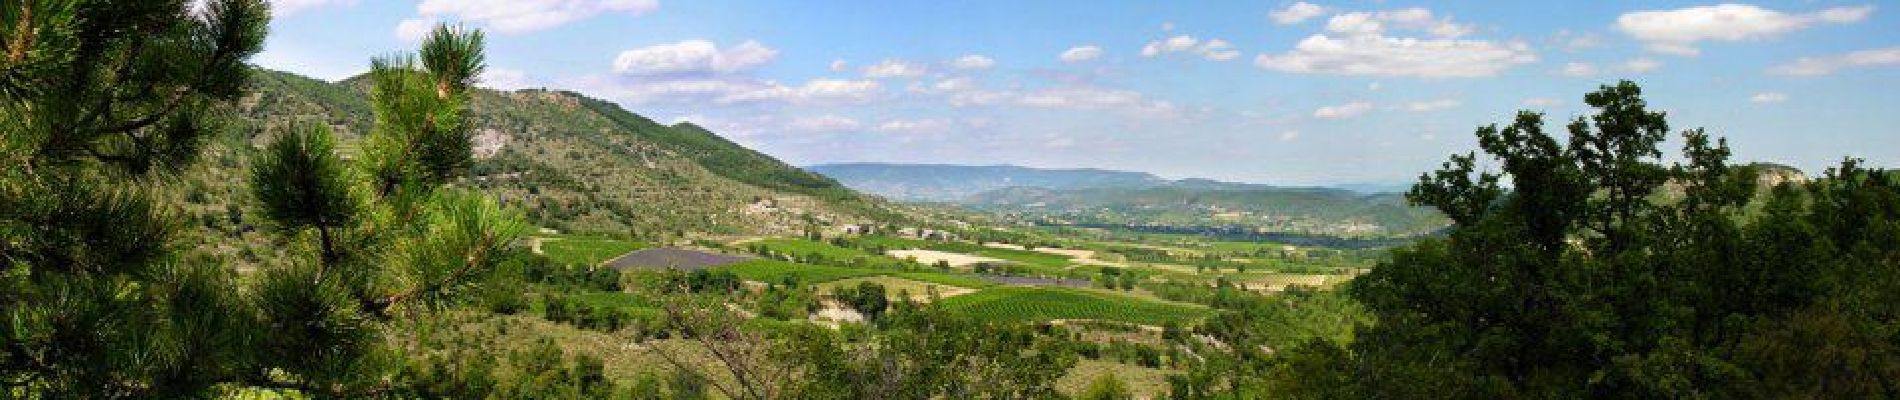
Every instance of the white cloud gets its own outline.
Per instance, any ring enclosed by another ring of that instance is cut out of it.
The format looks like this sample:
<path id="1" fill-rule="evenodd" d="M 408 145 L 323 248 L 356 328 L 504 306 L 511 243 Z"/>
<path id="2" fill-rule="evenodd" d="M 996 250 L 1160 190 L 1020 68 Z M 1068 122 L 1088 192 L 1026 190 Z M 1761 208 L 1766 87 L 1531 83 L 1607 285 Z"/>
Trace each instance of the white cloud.
<path id="1" fill-rule="evenodd" d="M 491 67 L 485 70 L 479 77 L 480 86 L 497 90 L 510 91 L 532 87 L 538 84 L 523 71 L 512 69 Z"/>
<path id="2" fill-rule="evenodd" d="M 753 41 L 748 40 L 732 47 L 722 50 L 712 42 L 704 40 L 689 40 L 676 43 L 663 44 L 622 51 L 614 60 L 613 68 L 616 73 L 631 75 L 655 75 L 697 73 L 731 73 L 750 69 L 769 62 L 775 58 L 778 52 Z"/>
<path id="3" fill-rule="evenodd" d="M 1354 12 L 1335 15 L 1327 23 L 1326 30 L 1334 33 L 1348 35 L 1382 35 L 1390 28 L 1395 29 L 1421 31 L 1442 38 L 1455 38 L 1473 33 L 1476 29 L 1470 26 L 1454 23 L 1450 17 L 1438 18 L 1432 11 L 1422 8 L 1410 8 L 1398 10 L 1373 12 Z"/>
<path id="4" fill-rule="evenodd" d="M 1085 45 L 1071 48 L 1062 52 L 1059 56 L 1060 60 L 1067 63 L 1075 63 L 1095 59 L 1101 56 L 1104 50 L 1101 47 L 1093 45 Z"/>
<path id="5" fill-rule="evenodd" d="M 407 42 L 419 42 L 430 33 L 439 22 L 433 18 L 410 18 L 399 22 L 395 29 L 395 35 L 401 40 Z"/>
<path id="6" fill-rule="evenodd" d="M 875 130 L 882 132 L 901 133 L 937 133 L 947 131 L 951 126 L 951 122 L 940 119 L 922 119 L 920 120 L 888 120 L 875 127 Z"/>
<path id="7" fill-rule="evenodd" d="M 1404 108 L 1409 111 L 1416 112 L 1425 112 L 1441 110 L 1458 107 L 1462 105 L 1462 101 L 1447 98 L 1434 100 L 1414 102 L 1407 103 Z"/>
<path id="8" fill-rule="evenodd" d="M 736 103 L 760 101 L 781 101 L 793 103 L 861 103 L 875 98 L 882 86 L 876 81 L 864 80 L 815 79 L 799 86 L 785 86 L 770 82 L 766 87 L 749 91 L 730 94 L 716 100 L 720 103 Z"/>
<path id="9" fill-rule="evenodd" d="M 990 57 L 974 54 L 959 57 L 951 63 L 952 67 L 959 69 L 974 70 L 983 70 L 992 68 L 996 65 L 996 61 Z"/>
<path id="10" fill-rule="evenodd" d="M 1700 54 L 1695 44 L 1702 41 L 1737 41 L 1766 39 L 1820 24 L 1842 24 L 1858 22 L 1865 19 L 1874 10 L 1874 6 L 1839 7 L 1806 14 L 1791 14 L 1750 5 L 1733 3 L 1668 10 L 1642 11 L 1623 14 L 1617 18 L 1617 29 L 1644 43 L 1649 50 L 1660 53 L 1690 56 Z"/>
<path id="11" fill-rule="evenodd" d="M 1618 69 L 1623 72 L 1639 74 L 1653 71 L 1662 67 L 1663 63 L 1654 59 L 1644 58 L 1636 58 L 1625 61 Z"/>
<path id="12" fill-rule="evenodd" d="M 1524 105 L 1530 107 L 1540 107 L 1547 108 L 1564 106 L 1563 105 L 1567 103 L 1563 100 L 1555 98 L 1543 97 L 1535 97 L 1524 99 L 1521 103 Z"/>
<path id="13" fill-rule="evenodd" d="M 1340 119 L 1356 117 L 1369 111 L 1374 107 L 1371 103 L 1360 101 L 1356 101 L 1345 104 L 1333 106 L 1327 106 L 1321 107 L 1315 110 L 1312 115 L 1316 118 L 1327 119 Z"/>
<path id="14" fill-rule="evenodd" d="M 1751 102 L 1763 104 L 1777 103 L 1786 102 L 1790 97 L 1784 93 L 1774 92 L 1761 92 L 1750 97 Z"/>
<path id="15" fill-rule="evenodd" d="M 848 69 L 849 65 L 845 60 L 841 59 L 835 59 L 829 63 L 828 68 L 831 72 L 842 72 Z"/>
<path id="16" fill-rule="evenodd" d="M 353 6 L 359 1 L 355 0 L 270 0 L 271 11 L 272 17 L 285 17 L 293 15 L 303 11 L 332 6 Z"/>
<path id="17" fill-rule="evenodd" d="M 1093 87 L 1066 87 L 1043 89 L 1023 94 L 1014 98 L 1017 104 L 1033 107 L 1096 110 L 1114 110 L 1134 113 L 1139 115 L 1168 118 L 1179 116 L 1179 109 L 1169 102 L 1150 100 L 1140 93 L 1132 90 L 1099 88 Z"/>
<path id="18" fill-rule="evenodd" d="M 1293 130 L 1282 131 L 1278 136 L 1279 141 L 1291 141 L 1297 139 L 1301 135 L 1301 131 Z"/>
<path id="19" fill-rule="evenodd" d="M 1827 75 L 1844 68 L 1900 65 L 1900 47 L 1890 47 L 1857 51 L 1839 55 L 1820 57 L 1806 57 L 1798 59 L 1793 62 L 1771 68 L 1769 72 L 1774 74 L 1798 76 L 1810 76 Z"/>
<path id="20" fill-rule="evenodd" d="M 863 71 L 866 78 L 910 78 L 921 77 L 927 73 L 926 69 L 922 66 L 909 63 L 901 60 L 891 59 L 887 59 L 877 64 L 865 67 Z"/>
<path id="21" fill-rule="evenodd" d="M 1256 57 L 1255 64 L 1264 69 L 1295 73 L 1317 73 L 1347 75 L 1406 76 L 1432 78 L 1491 76 L 1512 66 L 1535 62 L 1537 58 L 1527 45 L 1521 42 L 1502 43 L 1473 40 L 1399 38 L 1374 35 L 1354 35 L 1338 39 L 1317 33 L 1299 42 L 1292 51 L 1279 55 L 1262 54 Z"/>
<path id="22" fill-rule="evenodd" d="M 1583 62 L 1571 62 L 1566 64 L 1555 72 L 1559 75 L 1571 77 L 1588 77 L 1596 75 L 1599 71 L 1595 65 Z"/>
<path id="23" fill-rule="evenodd" d="M 1269 13 L 1270 18 L 1276 23 L 1286 25 L 1296 24 L 1325 14 L 1329 11 L 1324 7 L 1314 4 L 1301 1 L 1288 6 L 1284 9 L 1274 11 Z"/>
<path id="24" fill-rule="evenodd" d="M 1179 35 L 1171 37 L 1152 41 L 1146 44 L 1141 51 L 1143 57 L 1153 57 L 1173 53 L 1188 53 L 1196 55 L 1211 61 L 1227 61 L 1240 57 L 1240 52 L 1234 49 L 1230 42 L 1220 39 L 1213 39 L 1204 42 L 1190 35 Z"/>
<path id="25" fill-rule="evenodd" d="M 498 33 L 525 33 L 549 28 L 592 17 L 601 13 L 620 12 L 641 16 L 659 8 L 658 0 L 423 0 L 417 7 L 419 15 L 426 17 L 443 17 L 483 25 Z"/>
<path id="26" fill-rule="evenodd" d="M 882 87 L 877 82 L 866 80 L 815 79 L 794 87 L 774 82 L 732 77 L 694 77 L 677 79 L 649 80 L 599 79 L 583 80 L 572 85 L 631 103 L 671 103 L 724 105 L 748 103 L 773 102 L 791 104 L 850 104 L 861 103 L 877 98 Z"/>
<path id="27" fill-rule="evenodd" d="M 1567 52 L 1574 52 L 1601 47 L 1605 44 L 1602 37 L 1595 33 L 1578 33 L 1567 30 L 1560 30 L 1548 41 Z"/>
<path id="28" fill-rule="evenodd" d="M 787 124 L 786 128 L 794 131 L 818 133 L 823 132 L 835 132 L 854 131 L 862 128 L 862 124 L 857 120 L 846 117 L 828 114 L 814 117 L 803 117 L 797 118 Z"/>

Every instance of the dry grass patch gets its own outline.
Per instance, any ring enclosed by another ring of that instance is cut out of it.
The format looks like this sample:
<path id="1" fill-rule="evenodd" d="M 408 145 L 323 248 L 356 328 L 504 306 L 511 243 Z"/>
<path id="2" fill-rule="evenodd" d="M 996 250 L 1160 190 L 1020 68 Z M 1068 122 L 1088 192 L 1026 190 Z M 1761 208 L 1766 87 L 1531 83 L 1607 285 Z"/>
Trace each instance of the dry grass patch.
<path id="1" fill-rule="evenodd" d="M 940 261 L 944 261 L 953 268 L 965 268 L 980 263 L 1005 263 L 1005 260 L 995 258 L 948 252 L 932 250 L 893 250 L 887 251 L 888 255 L 901 259 L 913 259 L 920 263 L 927 265 L 934 265 Z"/>

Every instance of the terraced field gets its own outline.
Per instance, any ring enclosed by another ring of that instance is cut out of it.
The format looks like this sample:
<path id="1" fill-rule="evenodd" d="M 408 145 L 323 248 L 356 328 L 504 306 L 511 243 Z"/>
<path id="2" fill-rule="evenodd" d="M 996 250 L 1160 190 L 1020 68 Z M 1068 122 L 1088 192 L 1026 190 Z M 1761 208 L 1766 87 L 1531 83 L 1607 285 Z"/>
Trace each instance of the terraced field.
<path id="1" fill-rule="evenodd" d="M 908 294 L 912 300 L 923 301 L 929 301 L 929 293 L 935 292 L 941 298 L 946 298 L 973 293 L 974 289 L 907 279 L 890 276 L 873 276 L 869 277 L 852 278 L 834 281 L 818 285 L 818 293 L 830 293 L 836 287 L 852 287 L 864 282 L 874 283 L 885 287 L 887 296 L 896 300 L 902 294 Z"/>
<path id="2" fill-rule="evenodd" d="M 946 299 L 940 303 L 944 309 L 988 320 L 1019 322 L 1084 319 L 1118 321 L 1157 326 L 1169 322 L 1184 323 L 1210 315 L 1214 310 L 1199 306 L 1156 301 L 1079 288 L 1003 286 L 988 289 L 975 293 Z"/>

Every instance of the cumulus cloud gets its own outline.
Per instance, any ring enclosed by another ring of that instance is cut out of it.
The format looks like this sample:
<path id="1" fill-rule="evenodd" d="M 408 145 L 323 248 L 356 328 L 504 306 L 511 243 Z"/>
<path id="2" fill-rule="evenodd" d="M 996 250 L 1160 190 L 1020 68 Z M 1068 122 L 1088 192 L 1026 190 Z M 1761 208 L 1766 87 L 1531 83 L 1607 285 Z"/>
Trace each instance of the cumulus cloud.
<path id="1" fill-rule="evenodd" d="M 959 57 L 951 62 L 952 67 L 959 69 L 972 70 L 983 70 L 991 68 L 996 65 L 996 61 L 989 57 L 982 55 L 972 54 Z"/>
<path id="2" fill-rule="evenodd" d="M 774 59 L 778 52 L 755 41 L 749 40 L 722 50 L 712 42 L 704 40 L 688 40 L 676 43 L 664 44 L 622 51 L 615 59 L 613 66 L 616 73 L 631 75 L 655 75 L 697 73 L 731 73 L 750 69 L 768 63 Z"/>
<path id="3" fill-rule="evenodd" d="M 1456 99 L 1447 99 L 1440 99 L 1407 103 L 1403 108 L 1406 110 L 1414 112 L 1425 112 L 1441 110 L 1453 108 L 1461 106 L 1462 102 Z"/>
<path id="4" fill-rule="evenodd" d="M 1254 59 L 1257 67 L 1282 72 L 1351 75 L 1401 76 L 1434 78 L 1491 76 L 1513 66 L 1535 62 L 1537 58 L 1527 45 L 1521 42 L 1502 43 L 1472 40 L 1400 38 L 1371 35 L 1359 35 L 1337 38 L 1317 33 L 1301 41 L 1289 52 L 1278 55 L 1261 54 Z"/>
<path id="5" fill-rule="evenodd" d="M 1270 12 L 1269 16 L 1276 24 L 1287 25 L 1296 24 L 1325 14 L 1329 11 L 1324 7 L 1314 4 L 1301 1 L 1293 4 L 1283 9 Z"/>
<path id="6" fill-rule="evenodd" d="M 1510 67 L 1537 61 L 1537 57 L 1528 44 L 1521 41 L 1502 42 L 1456 39 L 1476 31 L 1473 27 L 1456 23 L 1449 17 L 1442 17 L 1423 7 L 1387 11 L 1342 13 L 1331 17 L 1324 28 L 1325 32 L 1312 35 L 1298 42 L 1294 48 L 1283 54 L 1259 54 L 1254 60 L 1257 67 L 1280 72 L 1349 75 L 1401 76 L 1433 78 L 1490 76 Z M 1394 31 L 1411 31 L 1433 36 L 1426 38 L 1392 36 Z"/>
<path id="7" fill-rule="evenodd" d="M 1102 55 L 1103 51 L 1101 47 L 1093 45 L 1084 45 L 1071 48 L 1062 52 L 1059 56 L 1060 60 L 1067 63 L 1074 63 L 1091 60 L 1098 58 Z"/>
<path id="8" fill-rule="evenodd" d="M 299 13 L 303 11 L 333 6 L 347 6 L 354 5 L 359 1 L 355 0 L 270 0 L 271 10 L 273 17 L 286 17 Z"/>
<path id="9" fill-rule="evenodd" d="M 786 128 L 794 131 L 815 133 L 855 131 L 861 129 L 863 125 L 857 120 L 846 117 L 828 114 L 819 116 L 797 118 L 787 124 Z"/>
<path id="10" fill-rule="evenodd" d="M 1648 50 L 1660 53 L 1690 56 L 1700 54 L 1695 44 L 1702 41 L 1738 41 L 1767 39 L 1820 24 L 1842 24 L 1860 22 L 1875 10 L 1873 6 L 1838 7 L 1805 14 L 1792 14 L 1745 4 L 1721 4 L 1669 10 L 1640 11 L 1623 14 L 1617 18 L 1617 28 L 1626 34 L 1644 43 Z"/>
<path id="11" fill-rule="evenodd" d="M 1786 102 L 1790 97 L 1784 93 L 1774 92 L 1761 92 L 1750 97 L 1750 101 L 1756 103 L 1765 104 Z"/>
<path id="12" fill-rule="evenodd" d="M 848 69 L 849 65 L 845 60 L 841 59 L 835 59 L 829 63 L 828 68 L 831 72 L 842 72 Z"/>
<path id="13" fill-rule="evenodd" d="M 1193 54 L 1212 61 L 1227 61 L 1240 57 L 1240 52 L 1234 49 L 1230 43 L 1221 39 L 1213 39 L 1204 42 L 1190 35 L 1178 35 L 1172 37 L 1151 41 L 1142 48 L 1141 55 L 1145 57 L 1154 57 L 1172 53 L 1184 53 Z"/>
<path id="14" fill-rule="evenodd" d="M 448 18 L 483 25 L 498 33 L 521 33 L 541 30 L 592 17 L 603 13 L 616 12 L 641 15 L 654 11 L 659 7 L 658 0 L 424 0 L 416 7 L 420 16 Z"/>
<path id="15" fill-rule="evenodd" d="M 439 21 L 433 18 L 410 18 L 399 22 L 395 29 L 395 35 L 401 40 L 408 42 L 417 42 L 421 40 L 432 31 Z"/>
<path id="16" fill-rule="evenodd" d="M 1341 105 L 1320 107 L 1313 112 L 1313 117 L 1323 119 L 1342 119 L 1356 117 L 1364 114 L 1372 110 L 1373 106 L 1370 102 L 1356 101 Z"/>
<path id="17" fill-rule="evenodd" d="M 863 71 L 865 77 L 874 79 L 885 78 L 914 78 L 924 76 L 928 71 L 922 66 L 900 60 L 892 59 L 886 59 L 877 64 L 865 67 Z"/>
<path id="18" fill-rule="evenodd" d="M 874 99 L 882 87 L 877 81 L 863 80 L 815 79 L 799 86 L 785 86 L 770 82 L 765 88 L 729 94 L 716 100 L 721 103 L 734 103 L 764 101 L 781 101 L 795 103 L 861 103 Z"/>
<path id="19" fill-rule="evenodd" d="M 1353 12 L 1336 15 L 1328 20 L 1326 30 L 1337 34 L 1354 35 L 1382 35 L 1389 29 L 1418 31 L 1442 38 L 1455 38 L 1475 32 L 1475 27 L 1456 23 L 1449 17 L 1440 18 L 1427 8 L 1409 8 L 1399 10 L 1372 12 Z"/>
<path id="20" fill-rule="evenodd" d="M 1781 75 L 1802 76 L 1814 76 L 1830 74 L 1838 70 L 1850 68 L 1900 65 L 1900 47 L 1882 48 L 1857 51 L 1844 54 L 1820 57 L 1806 57 L 1798 59 L 1790 63 L 1768 69 L 1770 73 Z"/>

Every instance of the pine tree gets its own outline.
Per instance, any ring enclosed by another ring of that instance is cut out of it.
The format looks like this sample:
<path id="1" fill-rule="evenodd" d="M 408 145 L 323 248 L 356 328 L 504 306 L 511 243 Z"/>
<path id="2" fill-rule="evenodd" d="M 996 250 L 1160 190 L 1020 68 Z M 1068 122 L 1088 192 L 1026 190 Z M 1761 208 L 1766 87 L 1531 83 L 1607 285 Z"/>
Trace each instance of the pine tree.
<path id="1" fill-rule="evenodd" d="M 196 396 L 239 373 L 252 357 L 244 351 L 252 323 L 228 271 L 212 261 L 184 257 L 175 209 L 153 194 L 198 154 L 199 144 L 221 130 L 218 108 L 238 99 L 248 68 L 243 62 L 261 48 L 270 11 L 260 0 L 224 0 L 193 3 L 185 0 L 18 0 L 0 6 L 0 122 L 0 206 L 0 322 L 0 395 L 96 398 Z"/>
<path id="2" fill-rule="evenodd" d="M 499 254 L 526 229 L 521 217 L 478 193 L 455 185 L 471 164 L 469 128 L 464 117 L 470 87 L 482 67 L 482 34 L 439 25 L 423 43 L 420 64 L 411 55 L 375 59 L 371 71 L 376 124 L 366 139 L 365 157 L 353 165 L 338 158 L 327 127 L 302 125 L 280 133 L 253 167 L 251 184 L 269 219 L 290 239 L 310 246 L 315 256 L 271 268 L 254 292 L 265 321 L 283 332 L 260 340 L 279 363 L 268 367 L 283 373 L 253 383 L 335 395 L 365 395 L 393 389 L 386 378 L 395 374 L 397 355 L 383 348 L 380 331 L 405 316 L 426 312 L 449 303 L 495 267 Z"/>

